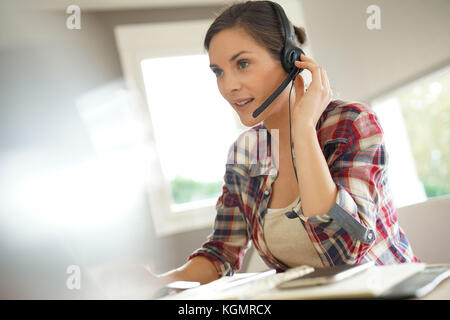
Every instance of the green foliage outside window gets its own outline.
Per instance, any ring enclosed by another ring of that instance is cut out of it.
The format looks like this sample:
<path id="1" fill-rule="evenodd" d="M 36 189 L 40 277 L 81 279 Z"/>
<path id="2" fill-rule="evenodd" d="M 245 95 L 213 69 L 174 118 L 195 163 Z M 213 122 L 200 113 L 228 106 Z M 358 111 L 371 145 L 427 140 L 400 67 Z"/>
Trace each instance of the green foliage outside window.
<path id="1" fill-rule="evenodd" d="M 406 124 L 407 130 L 419 177 L 424 186 L 427 197 L 432 197 L 450 194 L 450 73 L 447 73 L 442 76 L 432 81 L 415 86 L 412 90 L 399 95 L 400 102 L 402 107 L 402 113 Z"/>
<path id="2" fill-rule="evenodd" d="M 200 182 L 190 179 L 178 176 L 169 184 L 171 185 L 172 197 L 176 204 L 184 203 L 193 201 L 204 200 L 213 198 L 217 198 L 221 193 L 223 181 L 213 182 Z"/>

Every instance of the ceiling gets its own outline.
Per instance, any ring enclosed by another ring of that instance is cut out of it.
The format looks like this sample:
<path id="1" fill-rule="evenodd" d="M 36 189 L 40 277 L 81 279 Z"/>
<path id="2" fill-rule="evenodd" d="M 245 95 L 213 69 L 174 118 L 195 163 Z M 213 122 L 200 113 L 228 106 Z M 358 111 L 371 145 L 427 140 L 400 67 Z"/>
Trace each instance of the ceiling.
<path id="1" fill-rule="evenodd" d="M 225 3 L 234 2 L 230 0 L 79 0 L 75 1 L 71 0 L 43 0 L 37 1 L 27 0 L 28 4 L 47 10 L 65 10 L 70 5 L 76 4 L 80 7 L 82 11 L 96 11 L 119 10 L 127 9 L 150 8 L 186 7 L 189 6 L 217 6 Z"/>

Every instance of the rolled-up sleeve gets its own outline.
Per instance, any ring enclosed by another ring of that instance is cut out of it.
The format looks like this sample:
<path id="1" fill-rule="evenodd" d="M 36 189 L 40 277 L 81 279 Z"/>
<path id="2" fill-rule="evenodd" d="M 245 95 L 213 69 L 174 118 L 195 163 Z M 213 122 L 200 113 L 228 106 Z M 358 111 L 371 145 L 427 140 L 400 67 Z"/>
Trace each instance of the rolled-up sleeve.
<path id="1" fill-rule="evenodd" d="M 338 190 L 335 202 L 327 214 L 310 217 L 306 217 L 300 212 L 299 216 L 304 221 L 305 227 L 324 265 L 352 264 L 361 262 L 375 242 L 376 238 L 376 226 L 377 216 L 383 200 L 382 193 L 387 157 L 383 140 L 383 132 L 375 114 L 364 110 L 353 120 L 346 133 L 332 142 L 330 146 L 328 155 L 330 172 Z"/>
<path id="2" fill-rule="evenodd" d="M 237 271 L 241 269 L 243 260 L 250 243 L 245 220 L 241 198 L 238 192 L 237 188 L 239 181 L 232 169 L 232 165 L 227 165 L 221 196 L 218 199 L 216 206 L 216 214 L 213 231 L 208 237 L 207 241 L 202 244 L 202 247 L 193 252 L 188 259 L 198 256 L 203 256 L 209 259 L 215 266 L 219 276 L 232 275 Z"/>

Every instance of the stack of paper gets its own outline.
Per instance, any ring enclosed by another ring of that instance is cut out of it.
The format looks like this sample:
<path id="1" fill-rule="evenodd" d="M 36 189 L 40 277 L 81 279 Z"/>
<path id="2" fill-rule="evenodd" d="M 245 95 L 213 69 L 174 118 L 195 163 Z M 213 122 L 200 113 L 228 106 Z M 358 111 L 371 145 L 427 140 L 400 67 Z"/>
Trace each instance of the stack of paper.
<path id="1" fill-rule="evenodd" d="M 351 278 L 327 285 L 293 289 L 274 289 L 253 297 L 255 299 L 307 299 L 358 298 L 379 297 L 386 291 L 393 286 L 425 268 L 425 264 L 421 263 L 406 263 L 404 264 L 398 264 L 382 266 L 376 266 L 356 275 Z"/>

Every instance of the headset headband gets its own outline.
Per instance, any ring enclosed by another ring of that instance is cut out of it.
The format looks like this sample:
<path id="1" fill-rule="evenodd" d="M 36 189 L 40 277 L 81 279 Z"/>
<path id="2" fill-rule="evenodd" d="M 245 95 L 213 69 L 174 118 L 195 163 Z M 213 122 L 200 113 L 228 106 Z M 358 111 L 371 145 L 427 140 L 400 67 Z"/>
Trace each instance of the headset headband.
<path id="1" fill-rule="evenodd" d="M 291 25 L 283 9 L 278 3 L 272 2 L 271 3 L 274 8 L 276 12 L 277 11 L 280 16 L 284 31 L 285 35 L 284 44 L 285 42 L 285 48 L 288 41 L 292 42 L 291 27 Z"/>

